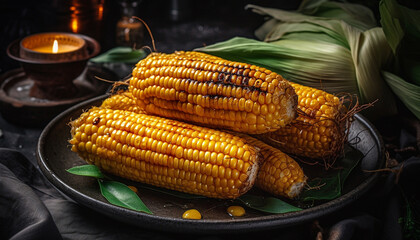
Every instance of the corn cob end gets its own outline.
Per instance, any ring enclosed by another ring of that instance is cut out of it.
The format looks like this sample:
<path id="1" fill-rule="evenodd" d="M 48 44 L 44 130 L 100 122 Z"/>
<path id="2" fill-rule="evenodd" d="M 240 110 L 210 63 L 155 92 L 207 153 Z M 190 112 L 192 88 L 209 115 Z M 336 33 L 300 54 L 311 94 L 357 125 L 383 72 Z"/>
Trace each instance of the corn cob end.
<path id="1" fill-rule="evenodd" d="M 275 131 L 257 137 L 269 144 L 278 148 L 287 153 L 295 156 L 304 157 L 317 160 L 322 160 L 327 169 L 332 166 L 337 158 L 341 155 L 344 144 L 347 139 L 347 130 L 353 113 L 345 107 L 343 99 L 321 90 L 293 83 L 289 83 L 294 87 L 299 98 L 298 107 L 298 117 L 288 125 Z"/>
<path id="2" fill-rule="evenodd" d="M 250 143 L 258 148 L 262 159 L 264 159 L 260 166 L 256 182 L 256 186 L 265 191 L 277 196 L 281 196 L 289 198 L 295 198 L 301 193 L 306 183 L 307 178 L 304 173 L 303 170 L 295 160 L 280 150 L 252 137 L 245 135 L 239 135 L 244 138 Z"/>

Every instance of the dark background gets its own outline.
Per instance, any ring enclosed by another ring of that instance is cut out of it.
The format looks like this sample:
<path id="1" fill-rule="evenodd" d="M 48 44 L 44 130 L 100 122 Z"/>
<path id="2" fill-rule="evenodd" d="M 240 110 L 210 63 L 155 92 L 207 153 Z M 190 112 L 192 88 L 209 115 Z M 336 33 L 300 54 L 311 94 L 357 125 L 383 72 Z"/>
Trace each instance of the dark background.
<path id="1" fill-rule="evenodd" d="M 420 239 L 420 229 L 404 229 L 408 226 L 399 223 L 407 214 L 407 201 L 411 202 L 415 209 L 420 209 L 418 188 L 420 165 L 419 157 L 420 129 L 418 120 L 414 120 L 403 113 L 403 116 L 394 116 L 374 123 L 383 137 L 390 162 L 395 162 L 388 170 L 383 172 L 379 183 L 370 193 L 341 212 L 315 222 L 281 231 L 263 233 L 269 239 L 298 239 L 305 238 L 314 239 L 320 231 L 326 235 L 331 234 L 330 239 Z M 176 50 L 188 50 L 239 36 L 254 38 L 254 32 L 264 21 L 264 17 L 243 9 L 248 4 L 292 10 L 299 6 L 300 0 L 235 1 L 221 0 L 195 1 L 191 0 L 142 0 L 135 15 L 144 20 L 150 27 L 156 42 L 156 49 L 161 52 L 172 52 Z M 54 31 L 70 31 L 68 27 L 69 19 L 72 14 L 78 14 L 81 20 L 80 33 L 93 37 L 99 41 L 103 52 L 115 46 L 115 30 L 116 24 L 121 15 L 120 5 L 117 0 L 0 0 L 0 74 L 19 67 L 19 63 L 9 58 L 6 53 L 7 46 L 13 41 L 35 33 Z M 24 128 L 0 119 L 0 166 L 5 166 L 13 172 L 6 175 L 0 171 L 0 185 L 15 175 L 22 181 L 31 186 L 44 186 L 46 192 L 56 194 L 45 198 L 57 202 L 44 201 L 55 220 L 49 222 L 56 224 L 60 230 L 69 230 L 63 236 L 73 236 L 77 240 L 91 232 L 79 233 L 75 230 L 87 223 L 85 229 L 102 231 L 107 230 L 111 235 L 100 239 L 125 239 L 118 236 L 121 232 L 133 233 L 133 239 L 139 236 L 145 239 L 172 239 L 176 237 L 184 238 L 186 236 L 167 233 L 159 235 L 154 232 L 143 231 L 119 224 L 106 218 L 92 219 L 94 215 L 88 211 L 81 213 L 80 207 L 65 201 L 48 183 L 38 184 L 33 180 L 39 181 L 44 178 L 30 164 L 23 166 L 22 174 L 16 171 L 15 159 L 23 158 L 12 151 L 5 152 L 4 148 L 19 150 L 30 162 L 35 163 L 35 148 L 41 128 Z M 3 209 L 8 210 L 8 206 L 0 204 L 0 240 L 8 231 L 4 226 L 12 220 L 20 220 L 18 212 L 10 215 L 3 215 Z M 371 8 L 378 18 L 377 6 L 380 0 L 353 0 Z M 103 3 L 104 9 L 102 21 L 95 21 L 97 3 Z M 218 237 L 201 235 L 200 239 L 232 239 L 229 236 Z M 0 197 L 10 195 L 11 189 L 0 188 Z M 258 239 L 261 233 L 254 233 L 243 237 L 250 239 Z M 144 45 L 152 47 L 150 38 L 146 32 Z M 8 186 L 13 190 L 22 185 L 28 187 L 20 183 Z M 37 176 L 30 176 L 24 171 L 32 172 Z M 399 1 L 411 4 L 419 1 Z M 68 219 L 73 220 L 73 225 L 67 223 Z M 23 209 L 22 218 L 28 213 Z M 73 212 L 72 217 L 68 218 L 68 212 Z M 72 5 L 77 6 L 77 10 L 71 9 Z M 402 197 L 401 192 L 405 193 L 406 197 Z M 28 209 L 36 205 L 30 204 Z M 8 219 L 11 215 L 16 219 Z"/>
<path id="2" fill-rule="evenodd" d="M 190 0 L 140 0 L 135 16 L 142 18 L 149 25 L 155 40 L 157 50 L 161 52 L 172 52 L 176 50 L 187 50 L 225 40 L 235 36 L 254 37 L 253 31 L 263 23 L 263 17 L 244 9 L 247 4 L 254 4 L 285 9 L 296 9 L 301 0 L 288 0 L 249 1 L 241 0 L 230 1 L 222 0 L 194 1 Z M 116 24 L 121 15 L 121 7 L 118 0 L 40 0 L 36 1 L 30 0 L 2 0 L 0 4 L 0 45 L 1 49 L 0 64 L 0 73 L 19 66 L 17 62 L 10 61 L 6 53 L 7 46 L 13 41 L 35 33 L 54 31 L 70 32 L 69 25 L 71 14 L 77 14 L 80 21 L 80 28 L 78 33 L 84 34 L 92 37 L 99 41 L 103 52 L 115 46 L 115 32 Z M 99 3 L 104 5 L 103 17 L 101 21 L 96 21 L 97 14 L 96 10 Z M 151 47 L 151 41 L 146 31 L 144 44 Z M 76 5 L 76 9 L 70 7 Z"/>

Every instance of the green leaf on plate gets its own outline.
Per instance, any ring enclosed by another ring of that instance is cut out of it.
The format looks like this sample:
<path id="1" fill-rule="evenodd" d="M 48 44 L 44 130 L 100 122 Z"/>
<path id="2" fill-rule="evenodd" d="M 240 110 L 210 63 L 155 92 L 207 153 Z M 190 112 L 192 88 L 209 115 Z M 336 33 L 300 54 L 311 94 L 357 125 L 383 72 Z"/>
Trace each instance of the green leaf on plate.
<path id="1" fill-rule="evenodd" d="M 341 159 L 340 164 L 343 168 L 340 174 L 340 178 L 341 188 L 343 188 L 344 184 L 345 181 L 350 174 L 358 164 L 363 157 L 364 157 L 363 153 L 356 149 L 347 145 L 346 144 L 345 149 L 344 157 Z"/>
<path id="2" fill-rule="evenodd" d="M 93 177 L 98 178 L 103 178 L 105 177 L 97 166 L 93 165 L 81 165 L 83 166 L 79 166 L 73 167 L 67 170 L 67 172 L 71 173 L 76 175 Z"/>
<path id="3" fill-rule="evenodd" d="M 312 187 L 312 188 L 303 192 L 302 193 L 300 197 L 303 201 L 318 200 L 330 200 L 339 197 L 341 194 L 341 181 L 340 183 L 341 176 L 340 172 L 337 172 L 337 173 L 330 177 L 314 179 L 308 182 L 308 185 Z"/>
<path id="4" fill-rule="evenodd" d="M 253 195 L 249 194 L 245 194 L 238 198 L 239 202 L 240 201 L 247 206 L 253 209 L 255 209 L 263 212 L 270 213 L 278 214 L 283 213 L 293 212 L 302 210 L 302 209 L 289 204 L 277 198 L 271 197 L 266 197 Z"/>
<path id="5" fill-rule="evenodd" d="M 343 157 L 337 160 L 336 164 L 337 170 L 332 171 L 331 173 L 322 178 L 315 178 L 308 182 L 308 185 L 312 188 L 305 190 L 300 196 L 301 201 L 322 200 L 331 200 L 341 196 L 344 183 L 347 178 L 363 157 L 363 154 L 359 151 L 351 147 L 346 145 L 345 152 Z"/>
<path id="6" fill-rule="evenodd" d="M 113 181 L 98 180 L 98 181 L 102 195 L 112 204 L 122 207 L 151 214 L 153 214 L 142 201 L 135 192 L 134 192 L 126 185 L 119 182 Z"/>
<path id="7" fill-rule="evenodd" d="M 136 63 L 140 60 L 146 56 L 146 55 L 145 51 L 141 49 L 139 50 L 134 49 L 127 47 L 116 47 L 98 56 L 91 59 L 90 60 L 91 62 L 100 63 Z"/>

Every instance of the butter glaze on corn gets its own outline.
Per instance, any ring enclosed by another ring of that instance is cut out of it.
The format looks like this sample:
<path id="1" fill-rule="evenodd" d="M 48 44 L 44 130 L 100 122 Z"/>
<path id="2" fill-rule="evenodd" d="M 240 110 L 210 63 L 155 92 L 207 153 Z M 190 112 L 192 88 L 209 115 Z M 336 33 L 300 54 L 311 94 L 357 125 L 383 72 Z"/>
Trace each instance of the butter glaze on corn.
<path id="1" fill-rule="evenodd" d="M 222 198 L 231 199 L 239 197 L 251 188 L 255 181 L 259 164 L 258 150 L 241 138 L 227 133 L 163 118 L 125 111 L 99 108 L 95 107 L 84 113 L 71 123 L 72 145 L 72 150 L 77 153 L 90 164 L 95 164 L 104 171 L 124 178 L 174 190 L 216 198 Z"/>
<path id="2" fill-rule="evenodd" d="M 296 117 L 297 97 L 292 86 L 278 74 L 264 68 L 249 64 L 229 61 L 200 52 L 181 52 L 170 54 L 154 53 L 139 62 L 133 70 L 129 86 L 129 90 L 137 100 L 137 102 L 147 113 L 195 123 L 206 126 L 229 129 L 234 131 L 253 134 L 263 133 L 275 130 L 288 124 Z"/>
<path id="3" fill-rule="evenodd" d="M 343 148 L 345 140 L 347 123 L 346 115 L 347 110 L 339 98 L 324 91 L 294 83 L 290 83 L 295 89 L 298 96 L 298 107 L 303 113 L 298 116 L 291 124 L 274 132 L 261 135 L 261 139 L 272 145 L 277 147 L 284 151 L 293 155 L 326 160 L 327 165 L 333 163 L 334 159 L 340 154 Z"/>
<path id="4" fill-rule="evenodd" d="M 271 146 L 257 139 L 247 136 L 243 136 L 247 141 L 259 149 L 262 156 L 263 162 L 260 166 L 256 182 L 256 186 L 274 195 L 290 198 L 295 198 L 301 193 L 306 183 L 307 178 L 298 163 L 292 158 L 278 149 Z"/>

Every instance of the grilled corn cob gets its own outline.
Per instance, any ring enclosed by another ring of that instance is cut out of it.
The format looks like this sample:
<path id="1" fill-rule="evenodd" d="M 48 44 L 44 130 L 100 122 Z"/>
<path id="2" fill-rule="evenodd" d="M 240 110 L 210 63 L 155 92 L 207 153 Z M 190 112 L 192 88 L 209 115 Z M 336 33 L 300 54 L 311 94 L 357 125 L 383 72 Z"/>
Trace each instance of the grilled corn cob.
<path id="1" fill-rule="evenodd" d="M 129 90 L 137 100 L 138 104 L 149 114 L 191 122 L 207 126 L 228 129 L 239 132 L 255 134 L 273 131 L 288 124 L 296 117 L 297 97 L 292 87 L 280 75 L 263 68 L 248 64 L 229 61 L 200 52 L 181 52 L 170 54 L 153 53 L 139 62 L 133 70 L 129 85 Z"/>
<path id="2" fill-rule="evenodd" d="M 296 161 L 292 158 L 278 149 L 271 146 L 257 139 L 248 136 L 240 135 L 242 137 L 248 142 L 259 149 L 263 160 L 258 172 L 256 183 L 256 186 L 274 195 L 290 198 L 296 198 L 302 191 L 306 182 L 307 177 L 305 175 L 302 169 Z"/>
<path id="3" fill-rule="evenodd" d="M 131 111 L 137 113 L 144 113 L 144 111 L 137 105 L 135 100 L 132 95 L 131 92 L 127 91 L 121 91 L 117 93 L 110 96 L 103 101 L 100 107 L 105 108 L 117 110 L 124 110 Z"/>
<path id="4" fill-rule="evenodd" d="M 279 148 L 285 152 L 298 156 L 327 160 L 326 164 L 332 163 L 333 159 L 342 151 L 346 136 L 347 120 L 347 109 L 339 98 L 324 91 L 313 88 L 300 85 L 295 83 L 291 83 L 299 97 L 298 106 L 302 113 L 289 125 L 271 133 L 263 134 L 260 138 L 269 144 Z"/>
<path id="5" fill-rule="evenodd" d="M 306 181 L 306 177 L 297 162 L 287 155 L 279 150 L 266 144 L 263 142 L 254 138 L 244 134 L 232 133 L 244 139 L 249 143 L 259 149 L 262 157 L 262 163 L 259 169 L 256 181 L 256 185 L 260 188 L 274 195 L 292 198 L 296 197 L 302 190 Z M 121 92 L 106 99 L 101 106 L 107 108 L 125 110 L 130 110 L 135 112 L 142 111 L 138 108 L 133 109 L 131 104 L 132 100 L 129 92 Z"/>
<path id="6" fill-rule="evenodd" d="M 216 198 L 234 199 L 240 196 L 252 187 L 256 178 L 259 164 L 258 150 L 241 138 L 227 133 L 163 118 L 119 110 L 105 109 L 95 107 L 82 114 L 78 119 L 71 122 L 72 150 L 89 163 L 97 165 L 105 172 L 136 181 L 174 190 Z"/>

